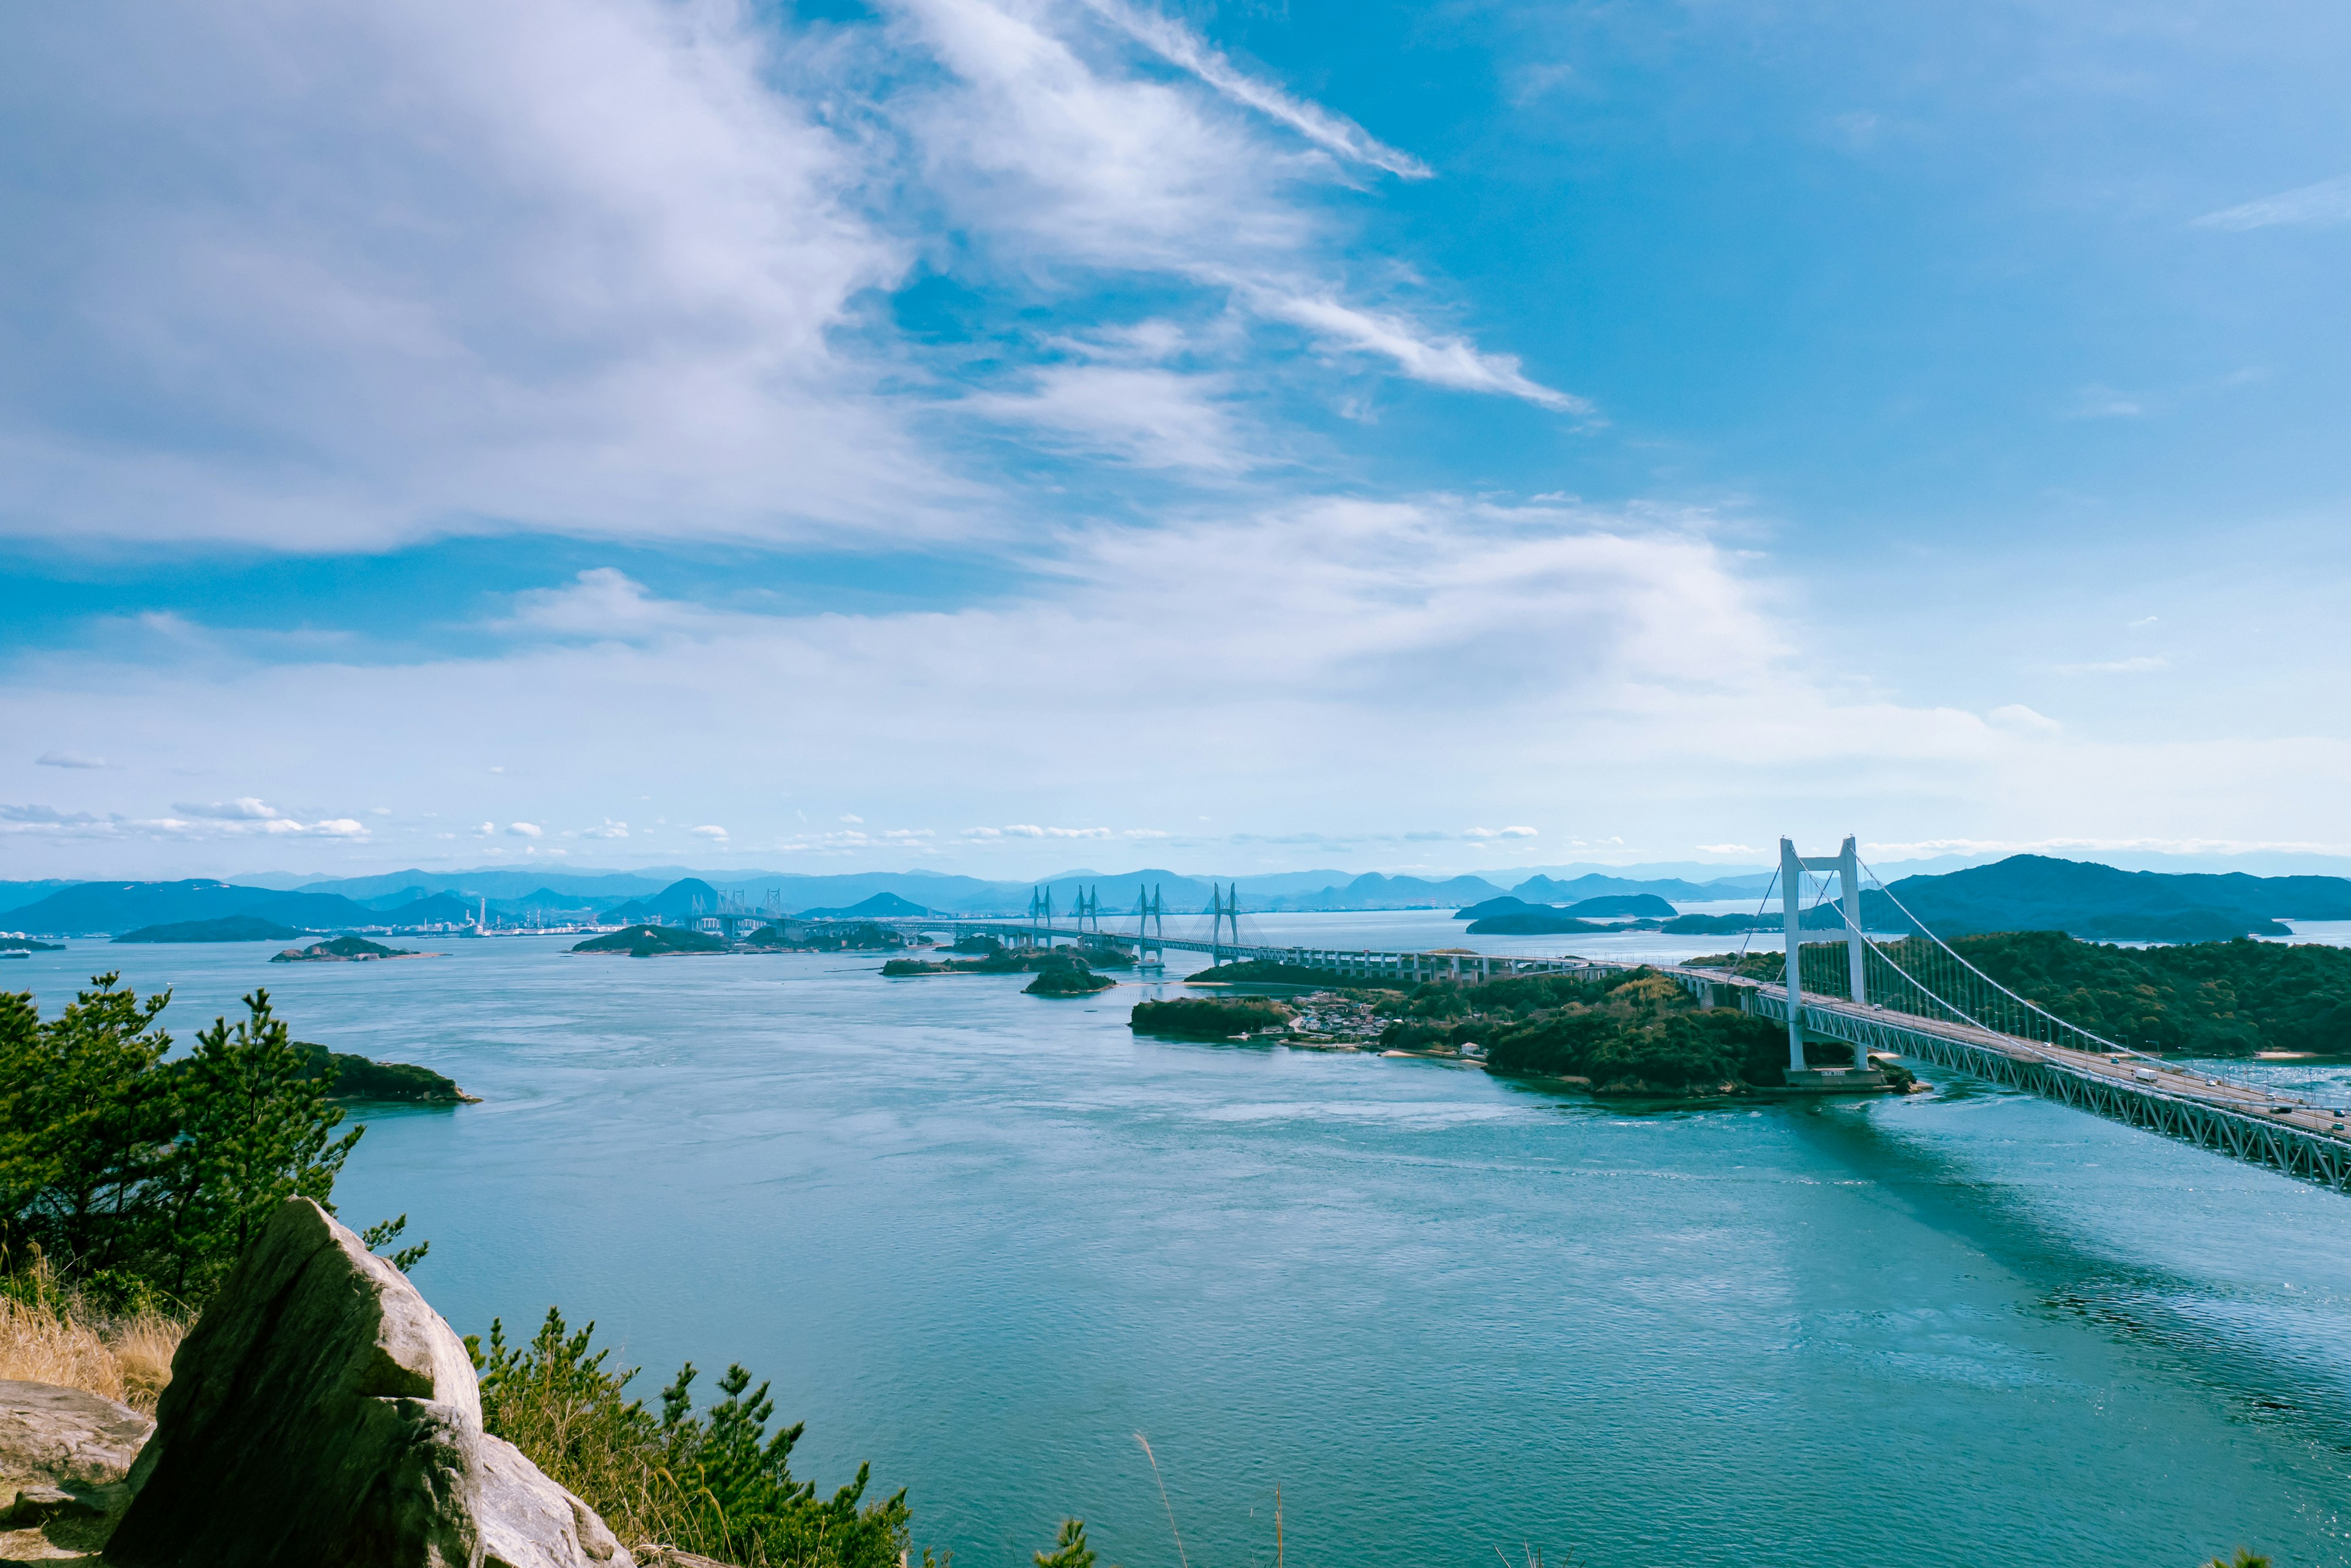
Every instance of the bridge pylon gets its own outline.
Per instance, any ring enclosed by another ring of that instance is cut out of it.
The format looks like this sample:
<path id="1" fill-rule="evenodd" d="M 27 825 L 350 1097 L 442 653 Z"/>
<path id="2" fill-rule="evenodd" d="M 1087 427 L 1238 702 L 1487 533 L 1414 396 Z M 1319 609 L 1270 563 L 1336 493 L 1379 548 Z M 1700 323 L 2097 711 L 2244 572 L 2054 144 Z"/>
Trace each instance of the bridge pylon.
<path id="1" fill-rule="evenodd" d="M 1238 892 L 1237 882 L 1228 888 L 1219 888 L 1212 883 L 1213 921 L 1211 936 L 1212 964 L 1222 963 L 1222 936 L 1228 925 L 1232 935 L 1232 946 L 1238 948 L 1241 944 L 1241 935 L 1238 928 Z"/>
<path id="2" fill-rule="evenodd" d="M 1855 837 L 1847 835 L 1835 856 L 1800 856 L 1792 839 L 1781 838 L 1781 877 L 1785 921 L 1786 963 L 1785 985 L 1789 1017 L 1791 1072 L 1806 1071 L 1802 1027 L 1801 925 L 1804 872 L 1834 871 L 1838 876 L 1848 956 L 1851 996 L 1856 1005 L 1866 1005 L 1866 944 L 1859 920 L 1860 877 Z M 1855 1067 L 1867 1069 L 1866 1045 L 1855 1043 Z"/>
<path id="3" fill-rule="evenodd" d="M 1137 935 L 1136 959 L 1138 967 L 1164 967 L 1165 938 L 1163 902 L 1159 884 L 1153 884 L 1147 889 L 1138 883 Z"/>

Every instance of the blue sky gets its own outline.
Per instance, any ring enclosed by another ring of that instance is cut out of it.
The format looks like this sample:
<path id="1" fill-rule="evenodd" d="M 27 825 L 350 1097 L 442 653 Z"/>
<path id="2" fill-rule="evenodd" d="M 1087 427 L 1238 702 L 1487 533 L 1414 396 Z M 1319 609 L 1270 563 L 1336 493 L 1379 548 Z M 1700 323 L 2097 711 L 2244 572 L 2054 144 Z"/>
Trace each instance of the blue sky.
<path id="1" fill-rule="evenodd" d="M 789 6 L 594 0 L 324 5 L 254 1 L 164 15 L 102 3 L 30 15 L 0 63 L 0 315 L 1 875 L 124 875 L 549 862 L 1041 872 L 1078 862 L 1457 870 L 1585 861 L 1753 860 L 1779 835 L 1859 834 L 1885 858 L 2036 846 L 2100 853 L 2351 854 L 2346 494 L 2350 483 L 2351 12 L 2315 4 L 1145 5 L 1134 0 L 924 0 Z"/>

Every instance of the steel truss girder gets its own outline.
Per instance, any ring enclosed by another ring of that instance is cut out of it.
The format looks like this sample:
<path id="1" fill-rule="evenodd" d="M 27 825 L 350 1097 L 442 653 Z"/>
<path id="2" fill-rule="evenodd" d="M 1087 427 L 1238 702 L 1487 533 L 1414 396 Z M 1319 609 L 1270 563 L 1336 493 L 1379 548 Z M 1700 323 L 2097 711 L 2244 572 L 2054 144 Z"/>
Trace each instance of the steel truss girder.
<path id="1" fill-rule="evenodd" d="M 2113 1120 L 2336 1190 L 2351 1190 L 2351 1145 L 2292 1125 L 2272 1123 L 2258 1116 L 2180 1098 L 2150 1088 L 2073 1070 L 2053 1061 L 2020 1056 L 1967 1040 L 1839 1009 L 1805 1006 L 1801 1018 L 1805 1033 L 1928 1061 L 2041 1096 Z M 1780 1022 L 1786 1019 L 1785 999 L 1764 990 L 1741 989 L 1749 1012 Z"/>

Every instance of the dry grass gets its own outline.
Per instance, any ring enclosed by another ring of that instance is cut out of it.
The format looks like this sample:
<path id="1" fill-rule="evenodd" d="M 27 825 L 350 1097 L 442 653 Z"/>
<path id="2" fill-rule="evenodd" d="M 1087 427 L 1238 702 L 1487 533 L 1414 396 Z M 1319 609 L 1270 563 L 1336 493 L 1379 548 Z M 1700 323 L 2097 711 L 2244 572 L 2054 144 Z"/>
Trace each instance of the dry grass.
<path id="1" fill-rule="evenodd" d="M 59 1289 L 42 1259 L 36 1257 L 32 1268 L 10 1282 L 16 1288 L 0 1295 L 0 1379 L 30 1381 L 81 1389 L 112 1398 L 150 1415 L 171 1375 L 171 1361 L 189 1324 L 152 1310 L 118 1319 L 102 1319 L 80 1311 L 72 1296 Z"/>

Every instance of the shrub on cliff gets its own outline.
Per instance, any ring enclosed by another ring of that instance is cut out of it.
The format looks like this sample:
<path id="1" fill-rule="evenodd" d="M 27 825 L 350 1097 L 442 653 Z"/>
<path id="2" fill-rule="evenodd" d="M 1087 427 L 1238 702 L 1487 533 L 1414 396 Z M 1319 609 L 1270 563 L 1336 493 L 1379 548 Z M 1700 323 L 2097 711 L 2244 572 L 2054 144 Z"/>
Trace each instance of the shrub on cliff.
<path id="1" fill-rule="evenodd" d="M 486 1347 L 477 1335 L 466 1340 L 480 1372 L 485 1427 L 508 1441 L 603 1517 L 625 1542 L 651 1541 L 752 1568 L 899 1568 L 909 1552 L 909 1513 L 904 1490 L 874 1502 L 863 1501 L 870 1469 L 862 1464 L 853 1481 L 820 1501 L 813 1484 L 794 1479 L 788 1461 L 803 1428 L 799 1424 L 768 1432 L 774 1407 L 766 1384 L 753 1390 L 749 1372 L 733 1365 L 718 1384 L 722 1400 L 696 1416 L 689 1390 L 697 1372 L 689 1362 L 664 1392 L 658 1416 L 625 1395 L 638 1370 L 613 1371 L 605 1365 L 611 1350 L 592 1346 L 594 1323 L 570 1332 L 559 1310 L 553 1308 L 528 1345 L 509 1348 L 496 1320 Z"/>

